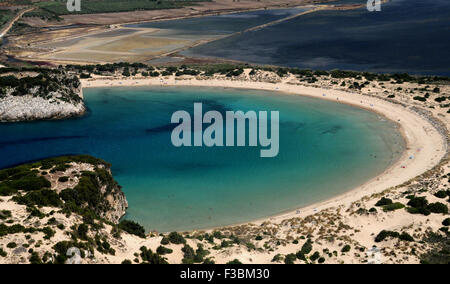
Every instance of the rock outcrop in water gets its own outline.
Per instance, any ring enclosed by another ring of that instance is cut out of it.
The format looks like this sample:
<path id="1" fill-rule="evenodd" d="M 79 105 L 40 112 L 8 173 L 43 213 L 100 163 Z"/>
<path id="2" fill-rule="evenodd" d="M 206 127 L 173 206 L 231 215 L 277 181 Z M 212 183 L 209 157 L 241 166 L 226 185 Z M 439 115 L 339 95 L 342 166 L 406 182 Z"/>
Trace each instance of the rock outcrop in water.
<path id="1" fill-rule="evenodd" d="M 37 120 L 61 119 L 83 115 L 86 110 L 83 100 L 82 90 L 81 85 L 77 77 L 61 72 L 49 71 L 40 73 L 27 71 L 23 72 L 9 69 L 2 69 L 0 76 L 0 122 L 13 122 Z"/>

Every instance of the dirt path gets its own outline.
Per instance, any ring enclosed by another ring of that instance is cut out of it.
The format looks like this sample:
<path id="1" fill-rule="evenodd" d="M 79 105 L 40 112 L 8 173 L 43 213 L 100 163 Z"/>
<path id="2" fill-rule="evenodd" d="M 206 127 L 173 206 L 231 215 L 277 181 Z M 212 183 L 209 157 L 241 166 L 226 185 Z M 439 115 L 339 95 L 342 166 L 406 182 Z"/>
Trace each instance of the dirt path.
<path id="1" fill-rule="evenodd" d="M 32 8 L 28 8 L 30 9 L 23 10 L 16 15 L 17 16 L 13 18 L 0 33 L 0 38 L 4 37 L 9 31 L 13 26 L 15 22 L 19 20 L 24 14 L 31 11 L 35 9 L 34 7 Z"/>

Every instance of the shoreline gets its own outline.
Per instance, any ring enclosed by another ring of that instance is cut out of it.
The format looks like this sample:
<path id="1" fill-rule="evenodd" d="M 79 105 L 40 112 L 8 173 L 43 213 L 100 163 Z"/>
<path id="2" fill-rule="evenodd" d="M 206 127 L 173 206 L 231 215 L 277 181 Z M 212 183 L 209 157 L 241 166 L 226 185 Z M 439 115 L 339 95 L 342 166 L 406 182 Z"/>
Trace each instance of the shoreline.
<path id="1" fill-rule="evenodd" d="M 405 142 L 405 149 L 399 159 L 377 176 L 358 186 L 334 197 L 292 210 L 287 209 L 285 212 L 261 218 L 251 221 L 203 229 L 194 229 L 189 232 L 208 231 L 220 228 L 224 228 L 246 224 L 254 224 L 259 225 L 265 222 L 280 222 L 287 219 L 305 217 L 326 209 L 348 205 L 359 200 L 364 197 L 376 194 L 405 183 L 419 176 L 438 165 L 448 155 L 447 138 L 431 122 L 417 113 L 402 106 L 394 104 L 378 98 L 365 95 L 332 89 L 309 87 L 284 83 L 272 83 L 245 81 L 219 80 L 215 79 L 202 80 L 194 79 L 177 79 L 172 76 L 170 78 L 120 79 L 94 79 L 82 80 L 82 88 L 121 87 L 169 86 L 194 87 L 214 87 L 262 90 L 266 91 L 279 92 L 290 95 L 300 95 L 342 103 L 374 112 L 395 123 L 399 126 L 399 131 Z M 415 159 L 410 159 L 413 155 Z"/>

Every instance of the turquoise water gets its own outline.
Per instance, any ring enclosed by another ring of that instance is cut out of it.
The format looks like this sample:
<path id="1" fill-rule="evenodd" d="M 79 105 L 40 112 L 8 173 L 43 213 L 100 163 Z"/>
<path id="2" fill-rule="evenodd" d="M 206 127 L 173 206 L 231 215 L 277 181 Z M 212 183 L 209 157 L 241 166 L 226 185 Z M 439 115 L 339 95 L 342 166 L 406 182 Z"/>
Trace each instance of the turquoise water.
<path id="1" fill-rule="evenodd" d="M 111 88 L 85 89 L 85 96 L 89 114 L 82 118 L 62 121 L 49 121 L 0 125 L 0 168 L 45 157 L 72 154 L 89 154 L 112 162 L 114 176 L 122 186 L 130 205 L 126 218 L 140 222 L 149 230 L 167 231 L 196 229 L 248 221 L 275 214 L 326 199 L 350 189 L 379 174 L 397 158 L 404 146 L 395 125 L 370 112 L 337 103 L 304 97 L 249 90 L 179 88 L 175 87 L 161 88 L 140 87 L 136 88 Z M 222 113 L 228 110 L 278 110 L 280 114 L 280 154 L 275 158 L 267 159 L 260 158 L 260 148 L 176 148 L 171 145 L 170 138 L 172 126 L 170 120 L 173 112 L 179 110 L 193 111 L 193 102 L 203 102 L 204 111 L 216 110 Z"/>

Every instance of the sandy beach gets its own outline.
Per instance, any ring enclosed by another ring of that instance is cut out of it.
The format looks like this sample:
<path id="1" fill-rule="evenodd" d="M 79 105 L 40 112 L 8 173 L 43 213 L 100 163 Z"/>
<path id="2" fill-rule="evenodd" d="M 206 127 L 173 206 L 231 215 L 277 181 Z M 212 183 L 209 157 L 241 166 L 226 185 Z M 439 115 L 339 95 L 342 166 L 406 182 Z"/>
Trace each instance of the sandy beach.
<path id="1" fill-rule="evenodd" d="M 358 187 L 344 194 L 323 202 L 283 214 L 252 222 L 258 224 L 268 221 L 277 222 L 294 217 L 304 217 L 328 208 L 343 205 L 349 205 L 365 196 L 369 196 L 404 183 L 433 168 L 444 158 L 447 152 L 447 142 L 435 127 L 429 121 L 408 109 L 374 97 L 363 96 L 359 94 L 330 89 L 324 89 L 287 84 L 288 80 L 278 83 L 250 82 L 214 79 L 210 80 L 200 80 L 193 78 L 182 80 L 173 76 L 165 78 L 108 80 L 97 79 L 83 81 L 83 88 L 106 87 L 157 86 L 177 86 L 208 87 L 253 89 L 285 93 L 295 95 L 308 96 L 347 104 L 375 112 L 397 123 L 406 143 L 406 149 L 401 158 L 382 174 Z"/>

